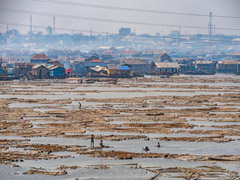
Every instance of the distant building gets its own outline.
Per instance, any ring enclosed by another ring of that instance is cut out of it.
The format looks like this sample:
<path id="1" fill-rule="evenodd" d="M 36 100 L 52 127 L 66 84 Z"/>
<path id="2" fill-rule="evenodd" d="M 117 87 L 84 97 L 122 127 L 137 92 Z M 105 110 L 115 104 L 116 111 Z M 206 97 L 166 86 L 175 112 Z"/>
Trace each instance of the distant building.
<path id="1" fill-rule="evenodd" d="M 130 78 L 128 77 L 132 76 L 132 74 L 129 67 L 127 66 L 120 66 L 108 65 L 108 76 L 114 78 Z"/>
<path id="2" fill-rule="evenodd" d="M 31 60 L 30 63 L 33 64 L 46 64 L 47 66 L 48 62 L 49 60 L 50 62 L 50 58 L 44 54 L 35 54 L 32 58 L 31 56 Z"/>
<path id="3" fill-rule="evenodd" d="M 99 59 L 99 55 L 98 54 L 94 54 L 90 57 L 85 59 L 86 62 L 89 62 L 95 59 Z"/>
<path id="4" fill-rule="evenodd" d="M 160 56 L 159 55 L 163 54 L 163 51 L 158 49 L 155 49 L 151 50 L 144 50 L 139 54 L 143 57 L 146 57 L 154 59 L 156 59 Z"/>
<path id="5" fill-rule="evenodd" d="M 186 74 L 191 74 L 196 71 L 195 68 L 195 59 L 189 58 L 181 58 L 177 60 L 178 63 L 180 67 L 179 72 L 179 73 Z"/>
<path id="6" fill-rule="evenodd" d="M 50 74 L 49 71 L 49 69 L 44 65 L 35 65 L 32 69 L 32 76 L 39 79 L 48 79 Z"/>
<path id="7" fill-rule="evenodd" d="M 103 54 L 101 57 L 102 60 L 105 61 L 109 60 L 113 60 L 113 56 L 109 54 Z"/>
<path id="8" fill-rule="evenodd" d="M 158 57 L 157 63 L 158 62 L 173 62 L 173 61 L 169 55 L 165 53 L 161 53 Z"/>
<path id="9" fill-rule="evenodd" d="M 120 28 L 119 31 L 119 35 L 124 36 L 131 35 L 131 28 Z"/>
<path id="10" fill-rule="evenodd" d="M 217 65 L 217 72 L 222 73 L 228 73 L 239 74 L 240 70 L 239 67 L 240 69 L 240 61 L 234 60 L 221 60 L 223 61 L 218 61 L 216 67 Z"/>
<path id="11" fill-rule="evenodd" d="M 126 49 L 119 52 L 120 53 L 120 57 L 125 58 L 123 57 L 127 58 L 132 57 L 137 54 L 137 51 L 133 49 Z"/>
<path id="12" fill-rule="evenodd" d="M 0 80 L 4 75 L 3 70 L 1 68 L 0 71 Z"/>
<path id="13" fill-rule="evenodd" d="M 6 67 L 5 70 L 4 76 L 14 77 L 14 68 L 12 67 Z"/>
<path id="14" fill-rule="evenodd" d="M 130 67 L 130 70 L 132 70 L 134 76 L 138 76 L 150 73 L 152 69 L 152 67 L 150 63 L 149 62 L 142 59 L 132 58 L 121 58 L 120 60 L 120 64 L 126 66 Z"/>
<path id="15" fill-rule="evenodd" d="M 216 72 L 216 62 L 210 61 L 200 60 L 196 60 L 194 64 L 195 64 L 195 68 L 196 74 L 215 74 Z"/>
<path id="16" fill-rule="evenodd" d="M 103 67 L 98 65 L 93 67 L 89 67 L 87 68 L 88 74 L 87 73 L 88 77 L 107 77 L 108 72 L 107 67 Z"/>
<path id="17" fill-rule="evenodd" d="M 14 72 L 14 76 L 15 78 L 28 77 L 32 74 L 31 73 L 33 65 L 29 63 L 15 63 Z"/>
<path id="18" fill-rule="evenodd" d="M 48 60 L 48 65 L 51 65 L 49 66 L 53 65 L 58 66 L 64 68 L 64 65 L 59 62 L 60 61 L 54 60 L 50 60 L 49 62 Z"/>
<path id="19" fill-rule="evenodd" d="M 4 72 L 2 68 L 2 58 L 0 58 L 0 78 L 1 80 L 4 75 Z"/>
<path id="20" fill-rule="evenodd" d="M 102 60 L 98 59 L 94 59 L 92 60 L 88 63 L 85 66 L 87 70 L 87 75 L 90 77 L 94 77 L 107 76 L 107 64 L 105 64 Z"/>
<path id="21" fill-rule="evenodd" d="M 175 74 L 179 74 L 179 69 L 180 67 L 178 63 L 164 62 L 162 63 L 153 63 L 154 73 L 152 74 L 157 75 L 165 75 L 170 76 Z"/>
<path id="22" fill-rule="evenodd" d="M 240 51 L 236 52 L 232 52 L 227 55 L 229 59 L 236 60 L 240 60 Z"/>
<path id="23" fill-rule="evenodd" d="M 102 67 L 107 67 L 107 63 L 106 65 L 102 60 L 98 59 L 94 59 L 92 60 L 84 66 L 88 67 L 86 68 L 99 66 Z"/>
<path id="24" fill-rule="evenodd" d="M 74 60 L 70 60 L 70 64 L 71 74 L 74 76 L 83 76 L 87 75 L 87 70 L 85 66 L 86 63 L 84 58 L 78 58 Z"/>
<path id="25" fill-rule="evenodd" d="M 2 68 L 2 58 L 0 58 L 0 68 Z"/>
<path id="26" fill-rule="evenodd" d="M 171 31 L 171 34 L 170 32 L 169 36 L 174 37 L 180 37 L 181 35 L 182 34 L 178 31 L 174 30 L 175 31 Z"/>
<path id="27" fill-rule="evenodd" d="M 53 31 L 52 30 L 51 26 L 48 26 L 46 29 L 46 35 L 51 36 Z"/>
<path id="28" fill-rule="evenodd" d="M 4 70 L 2 64 L 2 58 L 0 58 L 0 79 L 2 79 L 4 75 Z"/>

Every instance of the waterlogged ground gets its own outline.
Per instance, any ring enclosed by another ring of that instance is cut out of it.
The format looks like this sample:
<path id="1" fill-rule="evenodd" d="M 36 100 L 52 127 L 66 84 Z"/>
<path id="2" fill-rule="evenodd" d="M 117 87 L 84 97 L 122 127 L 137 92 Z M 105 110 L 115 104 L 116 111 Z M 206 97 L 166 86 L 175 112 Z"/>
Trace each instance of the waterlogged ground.
<path id="1" fill-rule="evenodd" d="M 0 82 L 0 164 L 1 179 L 67 179 L 71 180 L 80 179 L 196 179 L 239 179 L 240 169 L 240 77 L 216 75 L 214 76 L 180 76 L 168 78 L 159 78 L 119 79 L 117 83 L 109 79 L 100 79 L 96 82 L 91 84 L 83 83 L 79 84 L 77 79 L 33 81 L 18 82 L 18 81 Z M 90 145 L 92 135 L 94 135 L 94 147 Z M 143 150 L 148 145 L 149 151 Z M 100 140 L 104 142 L 100 147 Z"/>

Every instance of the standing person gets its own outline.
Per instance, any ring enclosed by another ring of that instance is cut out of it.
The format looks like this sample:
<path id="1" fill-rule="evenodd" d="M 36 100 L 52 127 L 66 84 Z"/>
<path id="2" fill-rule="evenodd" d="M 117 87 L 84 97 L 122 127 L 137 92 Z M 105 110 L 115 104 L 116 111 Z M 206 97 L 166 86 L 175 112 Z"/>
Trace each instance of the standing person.
<path id="1" fill-rule="evenodd" d="M 94 147 L 94 135 L 92 133 L 91 140 L 91 146 Z"/>
<path id="2" fill-rule="evenodd" d="M 103 142 L 101 139 L 100 143 L 100 147 L 103 148 L 104 147 Z"/>
<path id="3" fill-rule="evenodd" d="M 81 109 L 81 102 L 79 102 L 79 109 Z"/>

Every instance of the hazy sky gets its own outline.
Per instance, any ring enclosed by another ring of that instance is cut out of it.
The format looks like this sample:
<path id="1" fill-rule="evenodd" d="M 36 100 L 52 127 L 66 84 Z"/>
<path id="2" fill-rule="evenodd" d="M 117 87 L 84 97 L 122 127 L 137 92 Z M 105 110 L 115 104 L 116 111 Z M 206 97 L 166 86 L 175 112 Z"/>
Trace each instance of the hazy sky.
<path id="1" fill-rule="evenodd" d="M 208 17 L 185 16 L 179 15 L 152 13 L 136 12 L 117 10 L 86 7 L 68 5 L 56 4 L 31 0 L 0 0 L 0 8 L 6 8 L 16 9 L 40 12 L 44 12 L 54 14 L 59 14 L 83 17 L 88 17 L 127 21 L 132 21 L 148 23 L 163 24 L 169 24 L 179 26 L 199 26 L 208 27 L 209 19 Z M 215 15 L 236 16 L 240 16 L 240 0 L 87 0 L 55 0 L 58 1 L 85 3 L 90 4 L 129 8 L 152 10 L 157 11 L 178 12 L 185 13 L 204 14 L 208 15 L 211 11 Z M 90 30 L 102 32 L 117 33 L 119 28 L 124 27 L 129 27 L 138 34 L 145 33 L 154 34 L 157 32 L 167 34 L 172 30 L 179 30 L 179 27 L 165 27 L 145 25 L 140 25 L 121 23 L 116 23 L 93 21 L 78 19 L 56 17 L 56 28 L 77 29 L 89 31 Z M 217 28 L 229 28 L 240 29 L 240 18 L 231 19 L 227 18 L 219 18 L 215 17 L 213 19 L 217 33 L 236 34 L 240 35 L 240 31 L 228 31 L 218 30 Z M 29 24 L 29 15 L 27 14 L 16 13 L 3 11 L 0 9 L 0 23 L 7 22 L 25 24 Z M 37 15 L 33 15 L 33 26 L 52 26 L 52 17 Z M 208 33 L 208 29 L 199 29 L 181 28 L 182 33 Z M 18 28 L 21 32 L 26 33 L 29 29 L 29 27 L 22 27 L 9 25 L 9 29 Z M 7 25 L 5 24 L 0 24 L 0 31 L 5 33 Z M 36 30 L 45 32 L 45 30 L 37 27 Z M 57 33 L 61 33 L 64 31 L 56 30 Z"/>

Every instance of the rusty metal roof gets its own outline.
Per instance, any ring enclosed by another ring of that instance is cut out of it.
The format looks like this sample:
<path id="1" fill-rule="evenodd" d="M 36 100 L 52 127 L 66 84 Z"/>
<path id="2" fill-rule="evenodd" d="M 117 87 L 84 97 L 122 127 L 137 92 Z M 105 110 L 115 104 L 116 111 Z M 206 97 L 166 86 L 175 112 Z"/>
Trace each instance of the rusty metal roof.
<path id="1" fill-rule="evenodd" d="M 180 67 L 178 63 L 162 62 L 164 63 L 154 63 L 154 65 L 152 65 L 158 68 L 177 68 L 178 69 Z"/>

